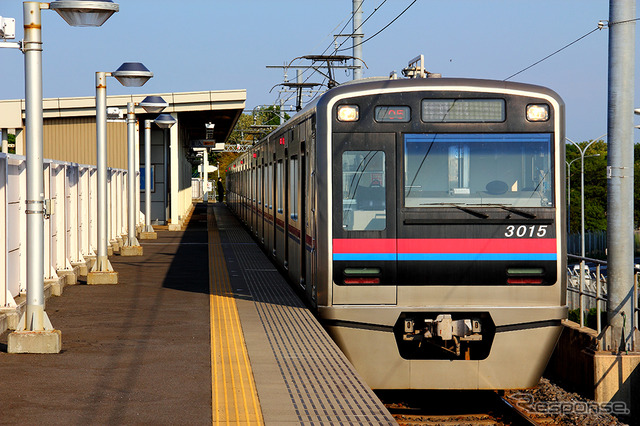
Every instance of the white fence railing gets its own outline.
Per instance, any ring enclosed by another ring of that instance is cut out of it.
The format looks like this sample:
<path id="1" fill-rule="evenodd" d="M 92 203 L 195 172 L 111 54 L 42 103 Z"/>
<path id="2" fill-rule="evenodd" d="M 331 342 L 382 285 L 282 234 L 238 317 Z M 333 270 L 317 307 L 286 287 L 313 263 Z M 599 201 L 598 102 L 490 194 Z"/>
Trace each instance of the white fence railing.
<path id="1" fill-rule="evenodd" d="M 87 263 L 88 258 L 95 255 L 97 244 L 97 167 L 74 163 L 44 160 L 44 199 L 50 201 L 52 208 L 50 216 L 45 216 L 44 227 L 44 265 L 45 281 L 57 280 L 73 271 L 74 266 Z M 4 231 L 0 237 L 0 309 L 16 307 L 15 299 L 26 290 L 26 219 L 25 210 L 26 188 L 26 157 L 0 153 L 0 226 Z M 127 170 L 109 169 L 108 176 L 109 241 L 115 241 L 127 232 Z"/>
<path id="2" fill-rule="evenodd" d="M 568 268 L 567 293 L 567 303 L 570 310 L 577 309 L 580 326 L 586 326 L 586 316 L 588 311 L 595 308 L 595 315 L 596 323 L 594 328 L 599 334 L 602 330 L 602 315 L 608 309 L 607 286 L 607 262 L 589 258 L 584 258 L 577 256 L 569 255 L 569 262 L 576 261 L 580 262 Z M 632 299 L 633 315 L 631 319 L 632 329 L 639 324 L 639 306 L 638 287 L 640 271 L 635 268 Z"/>

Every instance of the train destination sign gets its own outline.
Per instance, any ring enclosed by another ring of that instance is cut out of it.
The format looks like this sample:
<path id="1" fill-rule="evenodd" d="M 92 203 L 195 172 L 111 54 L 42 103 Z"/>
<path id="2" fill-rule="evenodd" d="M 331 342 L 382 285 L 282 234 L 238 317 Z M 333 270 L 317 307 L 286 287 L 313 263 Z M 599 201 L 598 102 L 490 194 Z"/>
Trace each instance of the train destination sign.
<path id="1" fill-rule="evenodd" d="M 375 108 L 375 120 L 378 122 L 410 122 L 410 111 L 409 107 L 405 106 L 379 106 Z"/>

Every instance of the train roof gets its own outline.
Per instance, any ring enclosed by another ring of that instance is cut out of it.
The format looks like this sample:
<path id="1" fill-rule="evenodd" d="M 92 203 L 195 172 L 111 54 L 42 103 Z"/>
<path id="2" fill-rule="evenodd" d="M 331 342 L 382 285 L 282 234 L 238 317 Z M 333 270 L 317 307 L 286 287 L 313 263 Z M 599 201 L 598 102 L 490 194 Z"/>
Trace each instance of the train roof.
<path id="1" fill-rule="evenodd" d="M 444 86 L 448 88 L 457 87 L 471 92 L 473 88 L 518 91 L 536 93 L 554 98 L 562 105 L 564 105 L 562 98 L 553 90 L 543 86 L 525 83 L 500 80 L 477 79 L 471 78 L 436 78 L 392 79 L 385 77 L 371 77 L 363 79 L 355 80 L 344 83 L 321 94 L 308 103 L 305 107 L 284 124 L 275 129 L 272 133 L 277 133 L 283 126 L 287 126 L 303 119 L 311 112 L 317 109 L 318 105 L 326 105 L 333 97 L 351 94 L 356 97 L 359 92 L 368 92 L 372 90 L 394 88 L 392 89 L 413 88 L 419 85 L 426 88 Z"/>

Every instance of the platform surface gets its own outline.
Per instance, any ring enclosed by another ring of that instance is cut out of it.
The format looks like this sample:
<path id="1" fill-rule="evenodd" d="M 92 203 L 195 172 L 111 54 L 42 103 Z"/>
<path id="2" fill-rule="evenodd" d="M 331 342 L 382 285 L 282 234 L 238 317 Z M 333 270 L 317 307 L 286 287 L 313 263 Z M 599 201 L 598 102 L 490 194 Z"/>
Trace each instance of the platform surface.
<path id="1" fill-rule="evenodd" d="M 186 228 L 178 232 L 158 230 L 158 240 L 142 241 L 144 256 L 109 258 L 119 276 L 119 284 L 98 286 L 77 285 L 66 287 L 62 296 L 48 299 L 46 310 L 55 328 L 62 331 L 62 353 L 55 355 L 7 354 L 6 349 L 7 332 L 0 336 L 0 424 L 262 424 L 275 425 L 298 424 L 395 424 L 391 416 L 353 370 L 345 358 L 283 278 L 223 204 L 198 204 Z"/>

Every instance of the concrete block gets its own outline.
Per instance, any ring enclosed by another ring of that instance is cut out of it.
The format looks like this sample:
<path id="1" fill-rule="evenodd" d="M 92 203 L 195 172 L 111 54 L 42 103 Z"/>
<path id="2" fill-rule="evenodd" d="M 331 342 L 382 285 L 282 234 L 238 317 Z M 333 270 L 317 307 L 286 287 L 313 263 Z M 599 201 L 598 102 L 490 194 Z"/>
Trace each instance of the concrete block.
<path id="1" fill-rule="evenodd" d="M 6 314 L 0 313 L 0 334 L 4 333 L 8 328 L 8 319 Z"/>
<path id="2" fill-rule="evenodd" d="M 18 326 L 19 324 L 20 318 L 24 312 L 25 308 L 23 304 L 22 306 L 18 306 L 13 312 L 8 312 L 6 313 L 7 321 L 7 328 L 11 330 L 15 330 Z"/>
<path id="3" fill-rule="evenodd" d="M 631 418 L 636 418 L 640 413 L 640 353 L 634 353 L 612 354 L 611 352 L 599 351 L 594 353 L 595 393 L 595 401 L 599 403 L 620 402 L 624 403 L 631 412 L 629 414 Z"/>
<path id="4" fill-rule="evenodd" d="M 44 281 L 45 289 L 46 289 L 48 285 L 50 292 L 48 295 L 45 291 L 45 297 L 48 298 L 51 296 L 61 296 L 63 292 L 66 281 L 65 277 L 56 277 L 58 278 L 46 279 Z"/>
<path id="5" fill-rule="evenodd" d="M 139 246 L 125 246 L 121 247 L 120 252 L 120 256 L 142 256 L 143 254 L 143 247 L 138 245 Z"/>
<path id="6" fill-rule="evenodd" d="M 54 295 L 54 290 L 53 288 L 54 284 L 58 285 L 58 278 L 54 278 L 56 279 L 45 279 L 44 282 L 44 292 L 45 304 L 50 297 Z M 60 292 L 63 290 L 59 290 Z"/>
<path id="7" fill-rule="evenodd" d="M 77 284 L 77 279 L 79 268 L 79 266 L 73 266 L 72 264 L 72 269 L 68 269 L 58 270 L 56 272 L 58 276 L 65 281 L 65 285 L 73 285 Z"/>
<path id="8" fill-rule="evenodd" d="M 107 256 L 113 256 L 115 252 L 119 251 L 119 247 L 118 246 L 118 250 L 114 250 L 114 249 L 113 245 L 109 245 L 107 248 Z"/>
<path id="9" fill-rule="evenodd" d="M 43 354 L 60 353 L 62 345 L 61 336 L 61 331 L 57 330 L 50 330 L 48 331 L 19 331 L 13 332 L 8 335 L 7 349 L 8 353 L 24 353 Z"/>
<path id="10" fill-rule="evenodd" d="M 92 269 L 96 261 L 97 257 L 97 255 L 87 255 L 85 256 L 84 256 L 87 262 L 87 270 L 84 276 L 87 276 L 88 272 Z"/>
<path id="11" fill-rule="evenodd" d="M 114 271 L 90 271 L 87 276 L 87 284 L 90 285 L 116 284 L 118 284 L 118 272 Z"/>
<path id="12" fill-rule="evenodd" d="M 150 232 L 142 231 L 144 232 L 140 232 L 140 234 L 138 238 L 141 240 L 153 240 L 157 239 L 157 233 L 155 232 Z"/>
<path id="13" fill-rule="evenodd" d="M 88 276 L 87 275 L 92 265 L 92 261 L 88 258 L 87 257 L 84 261 L 76 262 L 72 262 L 71 264 L 74 268 L 74 270 L 77 270 L 77 276 Z M 91 256 L 93 257 L 93 262 L 95 262 L 95 256 Z M 77 282 L 77 277 L 76 278 L 76 284 Z"/>
<path id="14" fill-rule="evenodd" d="M 178 223 L 179 224 L 174 224 L 172 223 L 168 225 L 168 230 L 171 231 L 181 231 L 182 229 L 182 225 Z"/>

